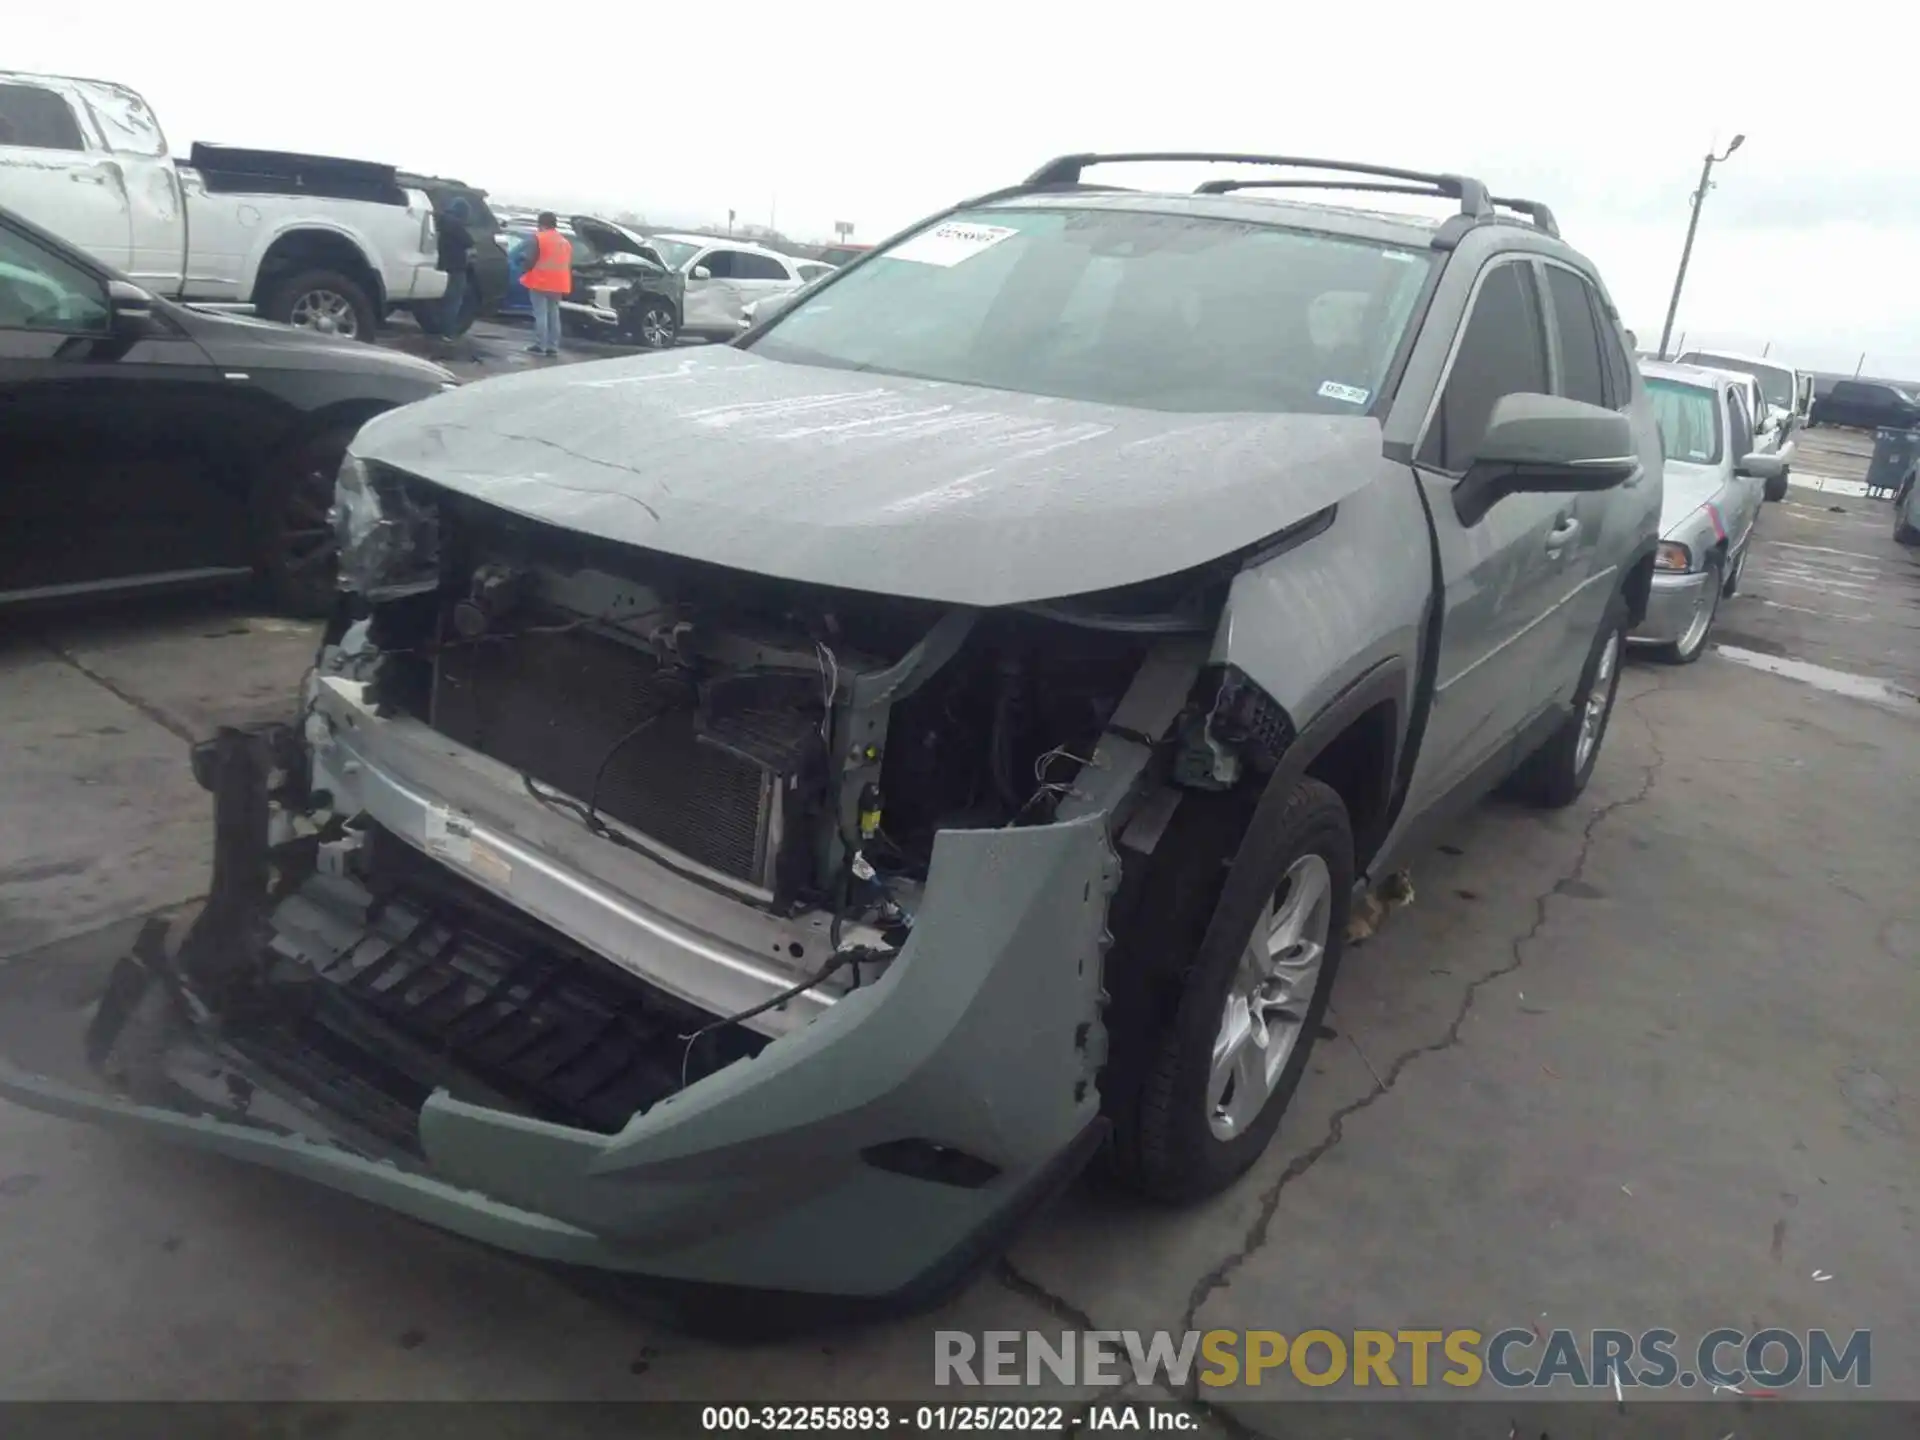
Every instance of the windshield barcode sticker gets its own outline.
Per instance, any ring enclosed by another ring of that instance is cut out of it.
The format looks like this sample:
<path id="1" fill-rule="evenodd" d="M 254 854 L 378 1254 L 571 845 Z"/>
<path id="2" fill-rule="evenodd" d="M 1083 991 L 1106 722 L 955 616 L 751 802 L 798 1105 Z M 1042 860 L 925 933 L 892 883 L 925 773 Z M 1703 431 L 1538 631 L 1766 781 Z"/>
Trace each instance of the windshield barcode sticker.
<path id="1" fill-rule="evenodd" d="M 948 221 L 916 235 L 886 253 L 886 257 L 945 267 L 950 267 L 974 256 L 1020 232 L 1013 228 Z"/>
<path id="2" fill-rule="evenodd" d="M 1328 380 L 1320 385 L 1318 394 L 1322 397 L 1364 406 L 1370 398 L 1370 390 Z"/>

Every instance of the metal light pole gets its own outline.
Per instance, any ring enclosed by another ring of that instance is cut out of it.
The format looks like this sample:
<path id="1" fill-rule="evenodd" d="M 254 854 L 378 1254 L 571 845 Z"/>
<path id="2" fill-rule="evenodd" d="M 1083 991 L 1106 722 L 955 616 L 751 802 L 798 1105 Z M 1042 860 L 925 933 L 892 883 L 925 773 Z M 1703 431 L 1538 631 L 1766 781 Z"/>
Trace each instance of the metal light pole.
<path id="1" fill-rule="evenodd" d="M 1698 189 L 1691 196 L 1691 215 L 1657 356 L 1663 360 L 1667 358 L 1668 346 L 1688 266 L 1703 203 L 1711 184 L 1710 177 L 1713 166 L 1726 160 L 1744 142 L 1744 134 L 1736 134 L 1724 153 L 1717 155 L 1709 152 L 1705 157 Z"/>

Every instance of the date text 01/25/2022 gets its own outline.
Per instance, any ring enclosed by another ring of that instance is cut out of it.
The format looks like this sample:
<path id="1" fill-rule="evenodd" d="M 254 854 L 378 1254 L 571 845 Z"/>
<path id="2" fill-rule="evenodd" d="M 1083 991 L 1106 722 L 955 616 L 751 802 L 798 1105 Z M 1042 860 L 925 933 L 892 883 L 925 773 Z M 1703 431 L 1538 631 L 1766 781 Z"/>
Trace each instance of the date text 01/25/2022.
<path id="1" fill-rule="evenodd" d="M 1011 1432 L 1054 1433 L 1084 1430 L 1123 1430 L 1183 1432 L 1199 1424 L 1196 1416 L 1174 1407 L 1140 1407 L 1123 1404 L 1091 1406 L 1083 1412 L 1052 1404 L 943 1404 L 910 1406 L 866 1405 L 808 1405 L 706 1406 L 701 1411 L 701 1429 L 708 1432 L 770 1432 L 858 1434 L 955 1432 L 998 1435 Z"/>

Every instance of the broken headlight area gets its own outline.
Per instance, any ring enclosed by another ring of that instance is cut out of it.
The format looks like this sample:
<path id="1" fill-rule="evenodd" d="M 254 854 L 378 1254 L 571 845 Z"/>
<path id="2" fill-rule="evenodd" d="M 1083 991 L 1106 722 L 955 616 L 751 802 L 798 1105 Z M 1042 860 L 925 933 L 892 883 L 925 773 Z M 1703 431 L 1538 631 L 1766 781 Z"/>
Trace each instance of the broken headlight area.
<path id="1" fill-rule="evenodd" d="M 437 506 L 424 489 L 389 470 L 347 454 L 337 475 L 331 517 L 338 553 L 340 587 L 372 603 L 430 591 L 437 587 L 439 543 Z"/>

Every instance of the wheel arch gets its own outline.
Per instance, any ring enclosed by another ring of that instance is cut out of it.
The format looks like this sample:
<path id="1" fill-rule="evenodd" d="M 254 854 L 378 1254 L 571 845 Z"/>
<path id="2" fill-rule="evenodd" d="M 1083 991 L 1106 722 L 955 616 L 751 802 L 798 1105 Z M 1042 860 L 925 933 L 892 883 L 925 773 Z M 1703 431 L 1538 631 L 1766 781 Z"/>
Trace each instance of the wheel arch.
<path id="1" fill-rule="evenodd" d="M 257 306 L 270 294 L 274 285 L 304 267 L 336 268 L 365 286 L 377 314 L 383 313 L 388 303 L 384 278 L 377 266 L 372 263 L 363 240 L 347 230 L 308 222 L 280 231 L 265 247 L 256 266 L 250 298 Z"/>
<path id="2" fill-rule="evenodd" d="M 1627 607 L 1629 631 L 1645 621 L 1650 601 L 1657 545 L 1656 541 L 1647 544 L 1634 558 L 1627 568 L 1622 583 L 1621 593 Z"/>

